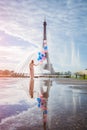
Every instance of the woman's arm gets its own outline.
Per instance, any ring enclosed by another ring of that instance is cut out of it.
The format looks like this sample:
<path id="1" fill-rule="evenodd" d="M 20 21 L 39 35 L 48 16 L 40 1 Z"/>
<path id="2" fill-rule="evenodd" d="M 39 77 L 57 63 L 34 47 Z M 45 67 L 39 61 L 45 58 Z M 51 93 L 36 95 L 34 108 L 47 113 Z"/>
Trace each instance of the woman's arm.
<path id="1" fill-rule="evenodd" d="M 39 64 L 40 63 L 36 64 L 32 64 L 35 66 L 38 66 Z"/>

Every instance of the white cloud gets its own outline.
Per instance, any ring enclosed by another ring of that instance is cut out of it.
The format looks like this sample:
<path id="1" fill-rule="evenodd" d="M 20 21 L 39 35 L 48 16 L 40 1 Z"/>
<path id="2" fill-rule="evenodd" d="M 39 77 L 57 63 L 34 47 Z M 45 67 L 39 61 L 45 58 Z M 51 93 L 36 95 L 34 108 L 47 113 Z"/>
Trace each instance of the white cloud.
<path id="1" fill-rule="evenodd" d="M 70 38 L 72 40 L 73 37 L 75 44 L 75 49 L 77 43 L 79 49 L 79 44 L 81 44 L 84 42 L 80 40 L 83 39 L 83 33 L 87 34 L 87 29 L 86 31 L 87 25 L 85 19 L 85 15 L 86 9 L 85 4 L 78 0 L 78 1 L 76 4 L 73 0 L 61 1 L 63 2 L 54 0 L 50 2 L 45 0 L 46 1 L 37 1 L 35 0 L 31 1 L 21 1 L 20 3 L 17 1 L 11 1 L 7 2 L 3 1 L 0 1 L 0 6 L 2 9 L 0 12 L 0 30 L 2 30 L 11 35 L 12 37 L 12 35 L 16 37 L 22 38 L 22 39 L 40 46 L 42 46 L 43 38 L 43 23 L 44 16 L 46 16 L 47 22 L 47 27 L 48 41 L 50 57 L 54 57 L 51 55 L 56 55 L 59 63 L 63 65 L 66 64 L 67 60 L 69 60 L 68 65 L 70 61 L 71 63 L 71 58 L 70 60 L 68 54 L 69 55 L 73 55 L 69 52 L 73 49 L 70 48 L 70 51 L 65 52 L 65 44 L 69 43 L 71 44 Z M 51 54 L 51 52 L 53 48 L 55 52 L 59 52 L 56 54 Z M 63 58 L 63 55 L 66 55 L 66 58 L 61 59 L 60 57 L 62 56 Z M 55 64 L 55 60 L 51 58 L 53 63 L 54 64 Z M 77 41 L 77 40 L 79 36 L 80 43 L 78 42 Z M 50 41 L 49 35 L 50 35 L 51 39 Z M 80 51 L 80 55 L 82 54 L 81 52 L 82 50 Z M 70 65 L 73 67 L 73 64 Z M 64 43 L 64 47 L 62 47 L 63 45 Z M 62 54 L 63 52 L 64 50 L 64 54 Z M 83 12 L 83 16 L 82 14 Z M 54 45 L 55 43 L 55 47 Z"/>
<path id="2" fill-rule="evenodd" d="M 3 46 L 0 46 L 0 60 L 1 64 L 0 62 L 0 68 L 3 69 L 7 69 L 5 68 L 10 69 L 15 69 L 18 65 L 20 63 L 25 59 L 26 59 L 26 55 L 27 57 L 32 53 L 31 50 L 34 51 L 35 51 L 35 47 L 32 46 L 27 48 L 28 49 L 23 49 L 22 47 L 18 46 L 11 46 L 7 47 Z"/>

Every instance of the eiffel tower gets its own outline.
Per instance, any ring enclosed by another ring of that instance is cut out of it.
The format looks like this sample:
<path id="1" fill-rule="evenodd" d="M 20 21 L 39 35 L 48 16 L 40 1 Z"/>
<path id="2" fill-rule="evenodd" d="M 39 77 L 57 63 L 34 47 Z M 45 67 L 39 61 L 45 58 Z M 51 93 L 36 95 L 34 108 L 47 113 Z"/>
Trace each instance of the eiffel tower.
<path id="1" fill-rule="evenodd" d="M 53 67 L 50 61 L 48 49 L 47 41 L 46 28 L 47 25 L 46 20 L 44 20 L 43 25 L 43 44 L 42 48 L 45 49 L 43 48 L 47 47 L 47 51 L 45 53 L 46 60 L 44 61 L 43 66 L 43 70 L 47 70 L 50 74 L 54 74 L 55 72 Z"/>

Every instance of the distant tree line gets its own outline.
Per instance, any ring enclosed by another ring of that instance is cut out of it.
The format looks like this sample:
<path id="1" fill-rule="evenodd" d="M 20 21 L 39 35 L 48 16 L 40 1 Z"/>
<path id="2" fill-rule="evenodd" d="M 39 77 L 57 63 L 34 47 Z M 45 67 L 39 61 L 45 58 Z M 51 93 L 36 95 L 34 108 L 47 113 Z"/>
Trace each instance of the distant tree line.
<path id="1" fill-rule="evenodd" d="M 0 77 L 23 77 L 24 75 L 24 73 L 18 73 L 13 71 L 12 69 L 12 71 L 5 69 L 7 70 L 0 70 Z"/>
<path id="2" fill-rule="evenodd" d="M 71 71 L 67 71 L 65 72 L 55 72 L 55 74 L 60 75 L 71 75 L 73 73 Z"/>

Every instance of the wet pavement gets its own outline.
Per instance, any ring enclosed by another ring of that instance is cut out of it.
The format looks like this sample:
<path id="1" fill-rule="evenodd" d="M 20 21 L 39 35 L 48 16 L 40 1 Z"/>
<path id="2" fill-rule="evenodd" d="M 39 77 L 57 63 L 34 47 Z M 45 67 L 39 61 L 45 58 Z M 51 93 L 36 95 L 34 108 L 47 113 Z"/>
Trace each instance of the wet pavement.
<path id="1" fill-rule="evenodd" d="M 3 78 L 5 79 L 0 78 L 0 130 L 86 130 L 87 128 L 87 81 L 81 81 L 69 79 L 48 78 L 36 78 L 33 80 L 31 80 L 27 78 L 22 79 L 22 78 L 17 79 L 11 78 Z"/>

